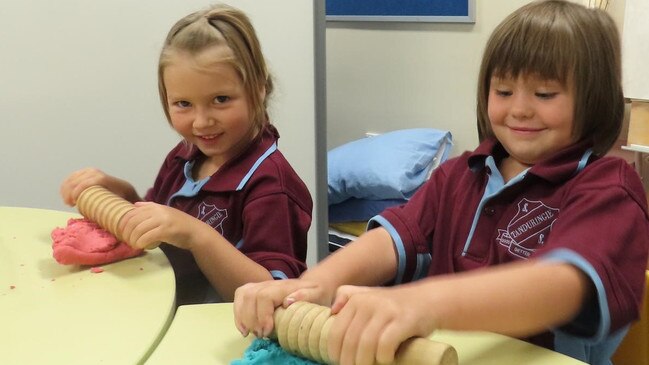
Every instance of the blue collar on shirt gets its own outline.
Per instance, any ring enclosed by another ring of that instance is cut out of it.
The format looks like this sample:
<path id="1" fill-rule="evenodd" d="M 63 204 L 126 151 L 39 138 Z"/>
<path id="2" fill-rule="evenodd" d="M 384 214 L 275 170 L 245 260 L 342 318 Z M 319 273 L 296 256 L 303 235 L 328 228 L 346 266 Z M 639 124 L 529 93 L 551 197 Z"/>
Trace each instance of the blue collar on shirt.
<path id="1" fill-rule="evenodd" d="M 535 175 L 545 180 L 556 184 L 561 183 L 571 178 L 585 167 L 589 161 L 593 160 L 591 145 L 585 142 L 580 142 L 569 146 L 557 152 L 545 160 L 538 163 L 526 170 L 526 173 Z M 492 168 L 487 165 L 487 158 L 491 156 L 495 166 L 503 158 L 507 156 L 507 153 L 499 142 L 492 138 L 484 140 L 469 157 L 468 162 L 469 168 L 475 172 L 480 171 L 487 167 Z"/>
<path id="2" fill-rule="evenodd" d="M 190 197 L 196 196 L 206 183 L 207 184 L 212 176 L 209 176 L 198 181 L 195 181 L 192 176 L 192 172 L 195 161 L 187 161 L 184 166 L 184 175 L 186 180 L 182 187 L 168 199 L 168 204 L 175 198 L 179 196 Z M 258 158 L 250 169 L 237 186 L 236 191 L 242 190 L 245 185 L 249 180 L 255 171 L 264 160 L 274 152 L 277 150 L 277 144 L 273 143 L 266 151 L 263 155 Z"/>
<path id="3" fill-rule="evenodd" d="M 273 125 L 266 125 L 262 130 L 244 150 L 241 154 L 228 161 L 221 166 L 217 172 L 212 175 L 210 179 L 202 183 L 200 189 L 211 192 L 229 192 L 242 190 L 265 159 L 272 155 L 277 149 L 277 142 L 279 135 Z M 185 178 L 191 180 L 191 171 L 194 163 L 201 160 L 204 156 L 195 146 L 191 146 L 188 151 L 180 154 L 176 157 L 184 168 Z M 199 183 L 192 180 L 192 184 Z"/>

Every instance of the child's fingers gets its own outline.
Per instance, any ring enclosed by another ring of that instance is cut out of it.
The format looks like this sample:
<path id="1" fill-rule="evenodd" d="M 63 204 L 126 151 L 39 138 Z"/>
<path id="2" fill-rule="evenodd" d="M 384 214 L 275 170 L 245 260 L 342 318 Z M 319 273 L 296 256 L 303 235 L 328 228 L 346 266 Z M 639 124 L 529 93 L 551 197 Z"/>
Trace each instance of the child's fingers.
<path id="1" fill-rule="evenodd" d="M 259 337 L 266 337 L 270 335 L 274 326 L 274 321 L 273 317 L 275 309 L 281 305 L 286 307 L 297 300 L 289 299 L 287 293 L 295 293 L 302 290 L 315 288 L 315 284 L 302 281 L 298 279 L 291 279 L 287 280 L 277 280 L 266 282 L 267 284 L 261 288 L 257 295 L 257 315 L 260 326 L 254 330 L 261 335 Z M 305 298 L 299 300 L 305 300 L 311 296 L 305 297 L 298 293 L 298 298 Z"/>
<path id="2" fill-rule="evenodd" d="M 333 299 L 335 297 L 335 293 L 328 291 L 325 286 L 322 285 L 317 282 L 310 281 L 306 279 L 295 280 L 300 285 L 288 293 L 282 304 L 285 308 L 292 303 L 299 301 L 305 301 L 329 307 L 332 305 Z"/>
<path id="3" fill-rule="evenodd" d="M 342 359 L 341 356 L 345 342 L 352 342 L 351 335 L 348 339 L 347 335 L 348 329 L 354 318 L 355 314 L 355 308 L 350 307 L 345 310 L 338 313 L 332 323 L 327 340 L 327 351 L 329 359 L 332 363 L 340 364 Z"/>
<path id="4" fill-rule="evenodd" d="M 154 202 L 142 201 L 138 201 L 140 202 L 136 202 L 133 204 L 137 207 L 140 207 L 150 205 L 156 204 Z"/>
<path id="5" fill-rule="evenodd" d="M 378 340 L 376 348 L 376 362 L 380 364 L 390 364 L 394 362 L 395 355 L 401 343 L 412 336 L 412 332 L 407 331 L 407 328 L 392 321 L 382 332 Z"/>
<path id="6" fill-rule="evenodd" d="M 273 296 L 265 295 L 260 295 L 257 304 L 257 309 L 256 309 L 258 325 L 254 327 L 254 332 L 257 337 L 268 337 L 272 331 L 274 327 L 274 319 L 273 315 L 275 310 L 279 305 L 276 300 L 274 300 Z"/>
<path id="7" fill-rule="evenodd" d="M 80 180 L 79 181 L 79 177 L 84 171 L 76 171 L 68 176 L 61 184 L 59 191 L 64 201 L 64 203 L 70 206 L 74 206 L 75 202 L 75 197 L 73 192 L 75 188 L 78 184 Z"/>
<path id="8" fill-rule="evenodd" d="M 390 323 L 390 318 L 383 316 L 375 311 L 369 311 L 361 307 L 356 309 L 357 312 L 353 322 L 350 325 L 345 336 L 345 340 L 341 354 L 341 363 L 345 362 L 351 364 L 361 365 L 384 364 L 393 364 L 392 360 L 386 363 L 378 361 L 377 352 L 380 346 L 379 340 L 381 335 L 385 329 Z M 349 338 L 350 345 L 346 344 Z"/>
<path id="9" fill-rule="evenodd" d="M 121 219 L 118 226 L 118 230 L 121 236 L 125 243 L 134 248 L 140 248 L 135 245 L 137 238 L 134 232 L 146 217 L 141 214 L 137 209 L 133 209 L 124 214 L 124 215 Z"/>
<path id="10" fill-rule="evenodd" d="M 65 179 L 60 188 L 60 193 L 63 198 L 65 203 L 71 206 L 74 206 L 79 195 L 87 188 L 93 185 L 102 185 L 102 182 L 105 180 L 106 176 L 102 171 L 95 168 L 85 168 L 74 172 Z"/>
<path id="11" fill-rule="evenodd" d="M 275 308 L 280 305 L 284 297 L 280 286 L 274 281 L 267 281 L 259 283 L 248 283 L 238 288 L 235 292 L 234 304 L 235 318 L 236 325 L 240 332 L 246 337 L 251 331 L 258 337 L 265 337 L 273 330 L 273 316 Z"/>
<path id="12" fill-rule="evenodd" d="M 133 239 L 132 246 L 137 248 L 145 250 L 149 250 L 153 249 L 157 247 L 162 243 L 158 236 L 157 230 L 154 227 L 153 229 L 143 228 L 143 233 L 138 236 L 136 235 L 139 233 L 133 234 L 138 237 Z"/>
<path id="13" fill-rule="evenodd" d="M 274 322 L 273 317 L 275 309 L 284 303 L 288 293 L 295 293 L 299 288 L 306 287 L 315 287 L 316 284 L 306 283 L 296 279 L 288 279 L 286 280 L 270 280 L 265 282 L 244 284 L 235 291 L 234 306 L 236 326 L 244 336 L 251 332 L 260 337 L 268 337 L 274 328 Z"/>
<path id="14" fill-rule="evenodd" d="M 60 194 L 65 204 L 71 207 L 75 205 L 75 202 L 71 194 L 70 187 L 66 185 L 62 185 L 60 188 Z"/>
<path id="15" fill-rule="evenodd" d="M 131 211 L 126 212 L 119 221 L 117 229 L 120 235 L 127 245 L 128 243 L 127 237 L 131 236 L 130 235 L 130 231 L 132 230 L 131 224 L 131 220 L 134 215 L 134 210 L 129 210 Z"/>
<path id="16" fill-rule="evenodd" d="M 384 362 L 377 362 L 377 351 L 379 346 L 378 341 L 380 333 L 383 331 L 385 324 L 380 318 L 371 318 L 368 324 L 363 326 L 362 330 L 359 336 L 358 343 L 356 350 L 354 364 L 363 365 L 369 365 L 377 363 L 382 364 Z"/>
<path id="17" fill-rule="evenodd" d="M 249 333 L 249 331 L 244 323 L 243 317 L 246 311 L 242 309 L 245 305 L 241 298 L 242 294 L 241 293 L 246 290 L 246 286 L 251 284 L 249 283 L 241 286 L 235 290 L 233 304 L 234 319 L 236 327 L 242 335 L 242 336 L 246 337 Z"/>
<path id="18" fill-rule="evenodd" d="M 351 296 L 355 294 L 377 289 L 373 288 L 364 286 L 342 285 L 337 289 L 334 301 L 331 307 L 332 314 L 337 314 L 345 305 L 348 301 Z"/>
<path id="19" fill-rule="evenodd" d="M 119 222 L 118 229 L 125 240 L 128 238 L 133 239 L 139 237 L 147 231 L 153 229 L 153 222 L 148 222 L 149 226 L 142 225 L 143 222 L 150 220 L 154 215 L 151 211 L 143 208 L 152 204 L 151 202 L 136 202 L 134 205 L 135 209 L 131 209 L 124 214 Z M 132 242 L 128 241 L 126 242 L 130 243 Z"/>
<path id="20" fill-rule="evenodd" d="M 74 185 L 70 194 L 70 198 L 72 205 L 76 205 L 77 201 L 78 198 L 85 189 L 93 185 L 96 185 L 91 181 L 84 180 Z"/>
<path id="21" fill-rule="evenodd" d="M 132 247 L 140 249 L 149 249 L 159 241 L 157 238 L 158 234 L 158 224 L 154 218 L 149 216 L 138 216 L 137 219 L 131 219 L 124 232 L 123 237 Z"/>
<path id="22" fill-rule="evenodd" d="M 313 287 L 301 288 L 296 290 L 287 295 L 282 302 L 282 306 L 285 308 L 294 303 L 300 301 L 305 301 L 318 304 L 325 305 L 330 305 L 330 303 L 323 303 L 322 293 L 321 289 L 315 286 L 311 286 Z"/>

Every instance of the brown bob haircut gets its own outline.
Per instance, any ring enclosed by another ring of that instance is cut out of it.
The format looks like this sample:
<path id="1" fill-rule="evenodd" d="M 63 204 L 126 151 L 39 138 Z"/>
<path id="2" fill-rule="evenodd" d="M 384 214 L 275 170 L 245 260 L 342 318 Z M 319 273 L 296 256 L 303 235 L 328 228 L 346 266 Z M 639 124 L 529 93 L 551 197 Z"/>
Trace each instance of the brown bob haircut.
<path id="1" fill-rule="evenodd" d="M 253 118 L 255 125 L 260 126 L 267 122 L 267 102 L 273 90 L 273 83 L 272 78 L 268 71 L 258 38 L 250 20 L 242 11 L 228 5 L 218 4 L 186 16 L 175 23 L 168 33 L 160 54 L 158 69 L 158 84 L 160 98 L 167 120 L 171 122 L 167 100 L 167 94 L 163 79 L 164 70 L 173 60 L 173 56 L 178 52 L 186 52 L 192 55 L 198 55 L 203 51 L 212 47 L 221 46 L 228 47 L 233 55 L 213 62 L 226 62 L 234 67 L 242 81 L 251 107 L 250 113 Z"/>
<path id="2" fill-rule="evenodd" d="M 477 98 L 477 121 L 480 140 L 494 136 L 488 116 L 487 107 L 491 77 L 514 77 L 532 75 L 561 82 L 565 86 L 573 84 L 575 98 L 573 135 L 574 141 L 590 141 L 594 153 L 601 156 L 611 148 L 620 133 L 624 115 L 624 99 L 621 81 L 621 56 L 619 34 L 611 17 L 602 10 L 588 8 L 571 2 L 559 0 L 534 1 L 516 10 L 497 26 L 490 37 L 485 49 L 479 75 Z"/>

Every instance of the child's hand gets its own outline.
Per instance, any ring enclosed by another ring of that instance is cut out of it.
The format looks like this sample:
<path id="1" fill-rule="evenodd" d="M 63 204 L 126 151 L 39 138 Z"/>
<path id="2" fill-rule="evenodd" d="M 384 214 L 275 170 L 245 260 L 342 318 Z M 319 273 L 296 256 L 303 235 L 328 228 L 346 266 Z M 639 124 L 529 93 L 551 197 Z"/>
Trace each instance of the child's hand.
<path id="1" fill-rule="evenodd" d="M 65 204 L 72 206 L 76 205 L 77 200 L 80 194 L 87 188 L 94 185 L 99 185 L 104 187 L 114 193 L 130 201 L 138 200 L 135 190 L 130 183 L 107 174 L 100 170 L 95 168 L 85 168 L 72 173 L 64 180 L 60 188 L 60 193 Z"/>
<path id="2" fill-rule="evenodd" d="M 93 168 L 86 168 L 74 172 L 67 177 L 63 182 L 60 188 L 60 195 L 62 196 L 64 203 L 70 206 L 74 206 L 79 195 L 87 188 L 94 185 L 101 185 L 105 187 L 106 182 L 110 177 L 100 170 Z"/>
<path id="3" fill-rule="evenodd" d="M 244 284 L 236 290 L 234 296 L 234 308 L 235 322 L 238 329 L 245 338 L 251 331 L 256 337 L 268 337 L 274 326 L 273 316 L 275 309 L 281 305 L 285 308 L 297 301 L 307 301 L 327 305 L 331 304 L 331 295 L 327 295 L 325 290 L 319 284 L 301 279 L 289 279 L 285 280 L 276 280 Z"/>
<path id="4" fill-rule="evenodd" d="M 332 314 L 336 314 L 336 318 L 333 322 L 328 339 L 328 353 L 334 363 L 343 365 L 350 364 L 357 364 L 392 363 L 399 345 L 410 337 L 416 336 L 427 337 L 436 327 L 433 317 L 434 309 L 421 304 L 421 292 L 416 288 L 406 287 L 384 288 L 374 288 L 350 286 L 342 286 L 337 291 L 336 298 L 332 307 Z"/>
<path id="5" fill-rule="evenodd" d="M 142 249 L 151 249 L 157 247 L 160 243 L 165 242 L 184 249 L 190 249 L 191 235 L 197 224 L 203 224 L 199 220 L 177 209 L 163 205 L 150 202 L 137 202 L 134 209 L 126 213 L 119 223 L 119 229 L 124 240 L 132 247 Z"/>

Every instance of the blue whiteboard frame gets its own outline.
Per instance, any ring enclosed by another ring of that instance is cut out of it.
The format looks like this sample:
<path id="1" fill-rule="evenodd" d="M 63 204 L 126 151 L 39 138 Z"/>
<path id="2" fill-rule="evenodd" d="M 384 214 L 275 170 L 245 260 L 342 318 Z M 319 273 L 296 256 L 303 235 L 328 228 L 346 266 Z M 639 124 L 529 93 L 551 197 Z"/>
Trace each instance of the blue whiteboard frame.
<path id="1" fill-rule="evenodd" d="M 448 22 L 475 23 L 475 0 L 326 0 L 326 20 L 331 21 L 384 21 L 407 22 Z"/>

